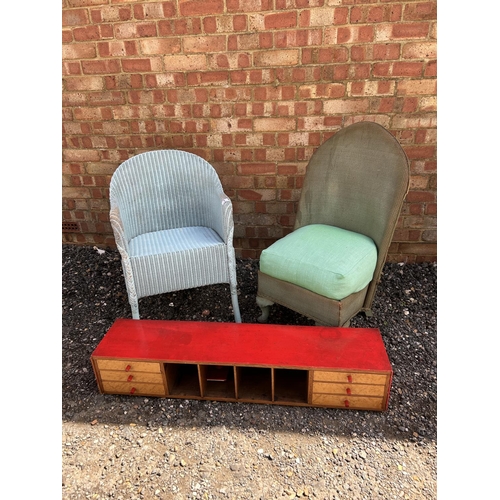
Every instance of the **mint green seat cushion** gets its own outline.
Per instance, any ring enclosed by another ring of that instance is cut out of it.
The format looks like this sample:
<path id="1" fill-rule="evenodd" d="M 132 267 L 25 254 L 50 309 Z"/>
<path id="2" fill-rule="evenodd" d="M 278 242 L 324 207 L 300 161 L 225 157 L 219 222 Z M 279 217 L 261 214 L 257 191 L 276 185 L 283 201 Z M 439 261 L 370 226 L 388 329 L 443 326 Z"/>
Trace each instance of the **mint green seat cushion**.
<path id="1" fill-rule="evenodd" d="M 377 248 L 372 239 L 364 235 L 336 227 L 322 224 L 313 224 L 301 227 L 276 242 L 262 252 L 260 259 L 260 271 L 270 276 L 299 286 L 331 299 L 340 300 L 365 288 L 372 279 L 377 261 Z"/>

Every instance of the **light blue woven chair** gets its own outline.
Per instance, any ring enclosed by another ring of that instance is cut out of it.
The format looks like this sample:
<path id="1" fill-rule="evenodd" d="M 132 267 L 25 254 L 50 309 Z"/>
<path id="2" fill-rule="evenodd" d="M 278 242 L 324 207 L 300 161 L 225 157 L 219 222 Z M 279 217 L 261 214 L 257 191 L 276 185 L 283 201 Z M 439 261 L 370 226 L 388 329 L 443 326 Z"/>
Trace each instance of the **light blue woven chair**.
<path id="1" fill-rule="evenodd" d="M 173 150 L 159 150 L 139 154 L 123 162 L 113 174 L 110 186 L 110 219 L 116 243 L 121 256 L 125 281 L 133 319 L 139 319 L 139 299 L 148 296 L 219 283 L 229 283 L 235 321 L 241 323 L 237 294 L 236 263 L 233 241 L 234 228 L 232 203 L 225 194 L 215 169 L 201 157 L 188 152 Z"/>

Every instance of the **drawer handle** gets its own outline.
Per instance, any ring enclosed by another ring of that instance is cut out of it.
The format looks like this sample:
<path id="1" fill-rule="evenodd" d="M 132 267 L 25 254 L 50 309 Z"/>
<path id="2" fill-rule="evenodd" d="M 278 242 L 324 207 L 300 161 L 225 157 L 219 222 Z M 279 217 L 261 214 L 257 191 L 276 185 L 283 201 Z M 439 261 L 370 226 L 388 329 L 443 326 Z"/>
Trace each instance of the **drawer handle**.
<path id="1" fill-rule="evenodd" d="M 127 372 L 131 370 L 131 365 L 127 365 L 125 369 L 126 372 L 127 370 Z"/>
<path id="2" fill-rule="evenodd" d="M 348 400 L 346 400 L 345 399 L 344 404 L 346 408 L 349 408 L 350 405 Z"/>
<path id="3" fill-rule="evenodd" d="M 347 387 L 346 392 L 348 395 L 351 395 L 351 390 L 352 389 L 348 388 Z"/>
<path id="4" fill-rule="evenodd" d="M 352 383 L 352 377 L 353 376 L 349 375 L 347 377 L 349 383 Z"/>
<path id="5" fill-rule="evenodd" d="M 133 375 L 129 375 L 127 379 L 128 382 L 132 381 L 133 377 Z"/>
<path id="6" fill-rule="evenodd" d="M 134 386 L 132 389 L 131 387 L 130 394 L 132 395 L 136 392 L 136 388 Z"/>

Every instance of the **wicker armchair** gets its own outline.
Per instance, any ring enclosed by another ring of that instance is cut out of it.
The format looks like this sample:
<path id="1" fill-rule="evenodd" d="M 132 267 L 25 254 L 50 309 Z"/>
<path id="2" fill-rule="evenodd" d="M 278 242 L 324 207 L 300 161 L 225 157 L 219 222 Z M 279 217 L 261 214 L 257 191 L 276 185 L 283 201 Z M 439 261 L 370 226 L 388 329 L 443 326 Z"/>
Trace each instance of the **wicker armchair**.
<path id="1" fill-rule="evenodd" d="M 237 295 L 236 262 L 233 244 L 233 213 L 231 201 L 224 193 L 215 169 L 201 157 L 187 152 L 174 150 L 159 150 L 139 154 L 123 162 L 113 174 L 110 186 L 110 218 L 115 240 L 121 256 L 125 281 L 133 319 L 139 319 L 139 298 L 184 289 L 219 283 L 229 283 L 235 322 L 241 322 Z"/>
<path id="2" fill-rule="evenodd" d="M 359 122 L 341 130 L 323 144 L 313 155 L 307 168 L 293 232 L 280 239 L 262 252 L 258 277 L 257 303 L 262 310 L 259 322 L 268 321 L 270 307 L 276 302 L 314 320 L 318 325 L 349 326 L 351 318 L 361 311 L 371 316 L 371 308 L 375 292 L 405 197 L 409 188 L 409 162 L 403 150 L 395 138 L 381 126 L 372 122 Z"/>

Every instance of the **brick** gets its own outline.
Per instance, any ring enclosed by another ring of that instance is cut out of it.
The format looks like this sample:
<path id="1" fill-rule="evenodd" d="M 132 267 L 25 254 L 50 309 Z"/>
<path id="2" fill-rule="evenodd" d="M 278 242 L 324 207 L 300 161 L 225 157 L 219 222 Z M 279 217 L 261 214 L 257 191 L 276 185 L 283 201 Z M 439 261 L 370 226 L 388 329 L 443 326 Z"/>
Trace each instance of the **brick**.
<path id="1" fill-rule="evenodd" d="M 212 33 L 212 34 L 217 32 L 218 28 L 217 18 L 215 17 L 204 17 L 202 23 L 203 21 L 203 28 L 205 33 Z"/>
<path id="2" fill-rule="evenodd" d="M 406 43 L 403 47 L 402 55 L 404 59 L 435 59 L 437 56 L 437 46 L 436 42 L 417 42 L 415 43 Z"/>
<path id="3" fill-rule="evenodd" d="M 333 116 L 329 117 L 319 116 L 315 116 L 313 117 L 307 117 L 298 119 L 297 129 L 302 131 L 319 130 L 323 131 L 326 130 L 339 129 L 342 123 L 342 116 Z"/>
<path id="4" fill-rule="evenodd" d="M 78 43 L 80 44 L 63 45 L 62 50 L 62 59 L 91 59 L 96 57 L 96 48 L 94 44 L 90 44 Z"/>
<path id="5" fill-rule="evenodd" d="M 99 27 L 94 25 L 95 26 L 86 26 L 82 28 L 74 28 L 72 33 L 75 41 L 79 41 L 100 40 L 100 32 Z"/>
<path id="6" fill-rule="evenodd" d="M 437 111 L 437 97 L 435 96 L 430 96 L 428 97 L 424 97 L 420 98 L 420 100 L 419 107 L 420 111 Z"/>
<path id="7" fill-rule="evenodd" d="M 298 63 L 299 59 L 299 50 L 270 50 L 272 51 L 259 52 L 254 55 L 254 64 L 257 66 L 274 66 L 293 65 Z"/>
<path id="8" fill-rule="evenodd" d="M 116 73 L 120 73 L 120 65 L 119 61 L 115 60 L 102 60 L 98 61 L 82 61 L 82 68 L 84 74 L 97 74 Z"/>
<path id="9" fill-rule="evenodd" d="M 253 12 L 272 9 L 271 0 L 226 0 L 227 6 L 227 10 L 231 12 Z"/>
<path id="10" fill-rule="evenodd" d="M 160 71 L 162 67 L 160 58 L 152 58 L 146 59 L 122 59 L 122 66 L 123 70 L 127 73 L 143 72 L 148 71 Z"/>
<path id="11" fill-rule="evenodd" d="M 123 41 L 118 42 L 103 42 L 98 44 L 98 49 L 100 57 L 114 57 L 133 56 L 138 54 L 137 46 L 135 41 Z"/>
<path id="12" fill-rule="evenodd" d="M 409 254 L 433 256 L 437 255 L 437 249 L 436 244 L 428 243 L 399 243 L 399 249 L 402 254 Z"/>
<path id="13" fill-rule="evenodd" d="M 396 44 L 387 43 L 385 44 L 375 44 L 373 47 L 373 60 L 382 60 L 399 59 L 401 51 L 401 44 Z"/>
<path id="14" fill-rule="evenodd" d="M 104 87 L 104 82 L 102 77 L 88 77 L 81 77 L 65 78 L 64 82 L 64 86 L 66 90 L 70 91 L 87 90 L 102 90 Z"/>
<path id="15" fill-rule="evenodd" d="M 383 21 L 387 19 L 385 14 L 386 10 L 384 6 L 377 6 L 375 7 L 370 8 L 367 10 L 366 21 L 368 23 L 378 23 Z"/>
<path id="16" fill-rule="evenodd" d="M 90 134 L 92 131 L 90 124 L 88 123 L 65 122 L 63 125 L 63 133 L 69 135 Z"/>
<path id="17" fill-rule="evenodd" d="M 437 240 L 437 231 L 435 230 L 426 230 L 422 232 L 422 237 L 421 235 L 422 241 L 431 242 L 436 242 Z"/>
<path id="18" fill-rule="evenodd" d="M 404 7 L 403 19 L 406 21 L 431 20 L 435 20 L 437 17 L 437 2 L 433 1 L 431 2 L 420 2 L 413 4 L 406 4 Z"/>
<path id="19" fill-rule="evenodd" d="M 393 25 L 392 30 L 392 37 L 395 38 L 409 39 L 418 38 L 427 38 L 429 31 L 429 23 L 402 23 Z"/>
<path id="20" fill-rule="evenodd" d="M 273 47 L 273 38 L 272 33 L 260 33 L 259 36 L 259 47 L 262 49 L 268 49 Z"/>
<path id="21" fill-rule="evenodd" d="M 238 189 L 238 199 L 242 200 L 259 201 L 267 201 L 275 199 L 276 195 L 275 194 L 275 190 L 252 190 Z"/>
<path id="22" fill-rule="evenodd" d="M 130 129 L 128 121 L 120 121 L 114 120 L 112 121 L 104 122 L 102 128 L 103 134 L 110 135 L 117 135 L 126 134 L 130 133 Z"/>
<path id="23" fill-rule="evenodd" d="M 164 63 L 166 71 L 181 71 L 204 70 L 208 68 L 206 56 L 201 54 L 192 54 L 188 55 L 168 55 L 163 58 Z"/>
<path id="24" fill-rule="evenodd" d="M 433 144 L 437 143 L 437 129 L 418 129 L 415 134 L 415 144 Z"/>
<path id="25" fill-rule="evenodd" d="M 124 95 L 120 91 L 108 92 L 92 92 L 88 97 L 88 104 L 91 105 L 99 106 L 118 105 L 122 105 L 126 103 Z"/>
<path id="26" fill-rule="evenodd" d="M 324 97 L 329 98 L 344 97 L 346 90 L 345 85 L 339 83 L 337 84 L 327 84 L 305 85 L 299 87 L 299 96 L 302 98 L 317 98 Z"/>
<path id="27" fill-rule="evenodd" d="M 410 179 L 410 190 L 414 191 L 419 190 L 426 190 L 428 187 L 428 176 L 426 175 L 412 175 Z"/>
<path id="28" fill-rule="evenodd" d="M 276 168 L 274 163 L 248 163 L 244 164 L 239 164 L 237 168 L 240 175 L 258 175 L 275 174 Z"/>
<path id="29" fill-rule="evenodd" d="M 352 95 L 363 95 L 367 96 L 388 95 L 393 95 L 395 92 L 395 81 L 381 81 L 383 82 L 376 81 L 368 82 L 351 82 L 350 93 Z"/>
<path id="30" fill-rule="evenodd" d="M 186 16 L 196 16 L 205 15 L 222 14 L 224 11 L 224 0 L 205 0 L 201 1 L 197 0 L 179 0 L 179 7 L 181 15 Z"/>
<path id="31" fill-rule="evenodd" d="M 261 47 L 259 34 L 255 33 L 256 34 L 248 34 L 238 35 L 231 38 L 234 40 L 234 47 L 228 47 L 232 50 L 251 50 L 260 49 Z"/>
<path id="32" fill-rule="evenodd" d="M 151 19 L 162 19 L 165 17 L 172 17 L 175 13 L 175 7 L 172 2 L 165 2 L 161 3 L 141 4 L 133 5 L 134 18 L 138 20 Z"/>
<path id="33" fill-rule="evenodd" d="M 187 84 L 190 86 L 207 85 L 211 86 L 215 84 L 220 84 L 218 85 L 226 84 L 229 80 L 229 73 L 224 71 L 211 71 L 213 72 L 194 73 L 190 73 L 187 77 Z"/>
<path id="34" fill-rule="evenodd" d="M 297 26 L 297 15 L 296 11 L 290 11 L 288 12 L 283 12 L 276 14 L 268 14 L 264 16 L 264 27 L 267 29 L 272 29 L 289 28 Z"/>
<path id="35" fill-rule="evenodd" d="M 122 59 L 122 65 L 123 71 L 128 72 L 145 72 L 152 71 L 152 63 L 151 59 Z"/>
<path id="36" fill-rule="evenodd" d="M 323 8 L 315 8 L 309 11 L 309 21 L 308 26 L 329 26 L 333 24 L 334 22 L 335 7 L 325 7 Z"/>
<path id="37" fill-rule="evenodd" d="M 67 92 L 63 94 L 63 105 L 68 106 L 80 106 L 86 103 L 86 95 L 80 92 Z"/>
<path id="38" fill-rule="evenodd" d="M 63 152 L 64 161 L 71 162 L 97 161 L 99 161 L 100 157 L 99 152 L 90 150 L 74 150 L 68 149 Z"/>
<path id="39" fill-rule="evenodd" d="M 168 54 L 175 54 L 181 52 L 181 45 L 180 38 L 176 37 L 177 38 L 146 39 L 139 41 L 142 54 L 147 55 L 154 55 L 159 54 L 163 55 Z"/>
<path id="40" fill-rule="evenodd" d="M 437 85 L 437 81 L 434 79 L 425 79 L 423 80 L 402 80 L 397 82 L 397 89 L 398 95 L 436 95 Z"/>
<path id="41" fill-rule="evenodd" d="M 87 9 L 72 9 L 70 10 L 63 10 L 62 15 L 62 26 L 75 26 L 86 25 L 90 22 Z"/>
<path id="42" fill-rule="evenodd" d="M 370 106 L 370 112 L 379 113 L 392 113 L 395 109 L 396 99 L 391 97 L 387 97 L 379 99 L 372 100 Z"/>
<path id="43" fill-rule="evenodd" d="M 337 100 L 329 101 L 325 101 L 323 104 L 325 113 L 330 114 L 338 114 L 363 113 L 367 111 L 369 106 L 369 101 L 365 99 L 352 99 L 354 100 L 346 99 L 339 99 Z"/>
<path id="44" fill-rule="evenodd" d="M 285 150 L 282 148 L 278 148 L 280 149 L 266 149 L 264 150 L 265 156 L 265 160 L 278 163 L 286 160 L 285 154 Z"/>
<path id="45" fill-rule="evenodd" d="M 347 23 L 347 21 L 349 13 L 349 8 L 347 7 L 335 7 L 334 10 L 333 20 L 333 24 L 338 25 L 348 24 Z"/>
<path id="46" fill-rule="evenodd" d="M 71 7 L 85 7 L 99 5 L 104 5 L 109 3 L 108 0 L 67 0 L 68 5 Z"/>
<path id="47" fill-rule="evenodd" d="M 420 62 L 394 62 L 392 72 L 393 76 L 418 77 L 422 76 L 423 70 L 423 64 Z"/>
<path id="48" fill-rule="evenodd" d="M 307 30 L 275 31 L 274 35 L 274 46 L 278 48 L 303 47 L 317 45 L 321 45 L 322 41 L 322 30 L 318 29 L 309 29 Z"/>
<path id="49" fill-rule="evenodd" d="M 114 38 L 114 32 L 113 25 L 109 24 L 104 24 L 99 26 L 101 39 L 103 40 L 106 39 L 110 39 Z"/>
<path id="50" fill-rule="evenodd" d="M 185 53 L 196 53 L 219 52 L 226 50 L 226 37 L 221 35 L 216 36 L 194 37 L 187 37 L 183 39 L 183 45 Z"/>
<path id="51" fill-rule="evenodd" d="M 115 24 L 114 29 L 116 38 L 121 39 L 137 38 L 152 37 L 157 35 L 156 23 L 135 23 Z"/>
<path id="52" fill-rule="evenodd" d="M 253 121 L 256 132 L 261 132 L 276 131 L 289 130 L 295 130 L 295 118 L 257 118 Z"/>
<path id="53" fill-rule="evenodd" d="M 424 72 L 424 76 L 427 77 L 437 77 L 437 61 L 429 61 L 425 66 Z"/>
<path id="54" fill-rule="evenodd" d="M 428 215 L 437 215 L 437 204 L 435 203 L 427 203 L 425 207 L 425 214 Z"/>
<path id="55" fill-rule="evenodd" d="M 434 158 L 436 155 L 436 146 L 418 146 L 408 147 L 408 146 L 404 148 L 407 155 L 409 159 L 419 159 Z"/>
<path id="56" fill-rule="evenodd" d="M 67 30 L 63 29 L 62 34 L 62 43 L 65 44 L 71 43 L 73 40 L 73 32 L 69 29 Z"/>
<path id="57" fill-rule="evenodd" d="M 104 77 L 106 83 L 106 87 L 108 90 L 123 89 L 138 88 L 142 87 L 142 75 L 132 75 L 120 74 L 118 75 L 108 75 Z"/>
<path id="58" fill-rule="evenodd" d="M 62 196 L 64 200 L 66 198 L 69 199 L 90 198 L 91 195 L 89 190 L 87 188 L 81 187 L 63 187 L 62 190 Z"/>
<path id="59" fill-rule="evenodd" d="M 233 23 L 233 31 L 245 31 L 247 28 L 247 20 L 246 16 L 240 15 L 236 15 L 232 17 Z"/>

